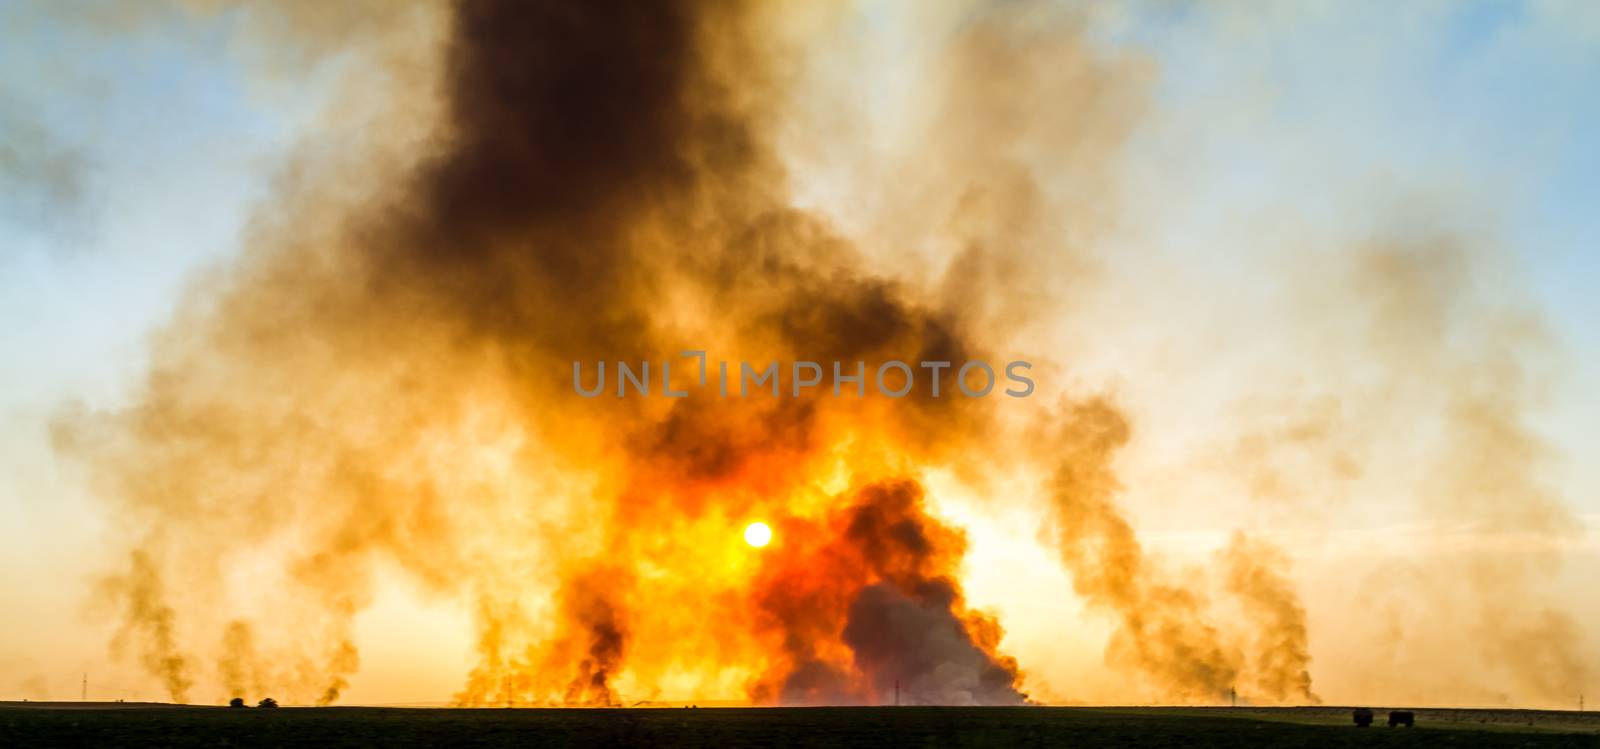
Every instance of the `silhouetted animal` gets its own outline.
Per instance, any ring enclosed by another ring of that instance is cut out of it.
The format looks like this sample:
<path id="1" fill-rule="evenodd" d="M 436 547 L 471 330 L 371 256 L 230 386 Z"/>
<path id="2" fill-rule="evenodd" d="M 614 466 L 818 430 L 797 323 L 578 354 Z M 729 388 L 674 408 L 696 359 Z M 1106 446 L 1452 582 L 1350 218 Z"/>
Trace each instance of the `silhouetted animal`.
<path id="1" fill-rule="evenodd" d="M 1414 713 L 1411 711 L 1390 711 L 1388 721 L 1388 726 L 1393 727 L 1399 725 L 1404 726 L 1409 728 L 1414 726 Z"/>
<path id="2" fill-rule="evenodd" d="M 1366 708 L 1357 708 L 1352 712 L 1353 722 L 1360 727 L 1367 727 L 1372 724 L 1374 717 L 1372 711 Z"/>

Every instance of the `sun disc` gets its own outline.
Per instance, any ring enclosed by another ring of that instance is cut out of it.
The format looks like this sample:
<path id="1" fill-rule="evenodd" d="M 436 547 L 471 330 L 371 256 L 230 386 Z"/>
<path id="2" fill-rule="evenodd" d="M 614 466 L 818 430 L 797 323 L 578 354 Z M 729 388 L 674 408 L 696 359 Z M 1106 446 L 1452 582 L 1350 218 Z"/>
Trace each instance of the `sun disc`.
<path id="1" fill-rule="evenodd" d="M 753 547 L 759 548 L 764 547 L 770 543 L 772 536 L 772 530 L 767 524 L 757 521 L 749 524 L 744 531 L 744 539 L 747 544 Z"/>

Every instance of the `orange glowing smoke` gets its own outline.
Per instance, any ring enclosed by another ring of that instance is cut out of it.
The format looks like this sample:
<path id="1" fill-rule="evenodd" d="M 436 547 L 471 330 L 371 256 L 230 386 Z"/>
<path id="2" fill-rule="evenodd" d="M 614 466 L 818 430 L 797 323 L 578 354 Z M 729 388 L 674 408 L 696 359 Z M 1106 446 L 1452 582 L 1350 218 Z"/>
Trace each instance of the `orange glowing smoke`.
<path id="1" fill-rule="evenodd" d="M 476 673 L 460 700 L 470 704 L 615 704 L 611 683 L 624 668 L 657 673 L 661 679 L 688 672 L 732 675 L 749 700 L 775 704 L 882 704 L 899 681 L 904 699 L 922 704 L 1014 704 L 1023 701 L 1016 662 L 996 653 L 1000 630 L 994 621 L 965 607 L 954 575 L 966 545 L 962 534 L 926 515 L 919 486 L 909 480 L 872 484 L 837 498 L 836 506 L 820 517 L 789 516 L 777 522 L 776 541 L 760 552 L 698 537 L 648 538 L 653 550 L 633 567 L 660 568 L 659 578 L 618 591 L 618 582 L 631 579 L 633 570 L 610 568 L 580 573 L 564 589 L 563 610 L 579 639 L 561 645 L 572 649 L 577 671 L 566 685 L 539 682 L 536 671 L 515 660 Z M 550 665 L 550 651 L 540 647 L 527 655 Z"/>
<path id="2" fill-rule="evenodd" d="M 995 653 L 999 632 L 994 620 L 965 608 L 954 574 L 966 544 L 961 534 L 924 514 L 920 487 L 912 481 L 893 481 L 865 486 L 848 503 L 818 521 L 795 520 L 784 525 L 785 536 L 797 539 L 791 548 L 780 548 L 753 578 L 753 596 L 759 610 L 755 626 L 767 642 L 767 652 L 783 654 L 749 693 L 758 700 L 797 704 L 883 704 L 898 682 L 903 694 L 919 704 L 1020 704 L 1017 663 Z"/>

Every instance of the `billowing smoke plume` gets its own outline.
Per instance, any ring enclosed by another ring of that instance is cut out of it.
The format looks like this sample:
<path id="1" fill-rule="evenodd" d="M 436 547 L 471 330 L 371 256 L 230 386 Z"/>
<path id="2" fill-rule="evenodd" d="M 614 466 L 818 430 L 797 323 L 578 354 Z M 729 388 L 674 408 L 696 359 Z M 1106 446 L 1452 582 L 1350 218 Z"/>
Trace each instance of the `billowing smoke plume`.
<path id="1" fill-rule="evenodd" d="M 1282 551 L 1237 532 L 1221 554 L 1221 567 L 1226 570 L 1226 589 L 1239 599 L 1248 617 L 1256 625 L 1246 674 L 1252 681 L 1248 693 L 1271 702 L 1317 703 L 1318 699 L 1311 689 L 1309 642 L 1304 610 L 1283 571 L 1288 565 Z"/>
<path id="2" fill-rule="evenodd" d="M 1203 595 L 1178 581 L 1168 581 L 1146 556 L 1134 532 L 1115 501 L 1121 486 L 1111 469 L 1113 454 L 1129 440 L 1129 426 L 1119 412 L 1102 400 L 1067 404 L 1056 428 L 1060 430 L 1050 445 L 1057 451 L 1058 464 L 1051 481 L 1053 526 L 1065 565 L 1073 577 L 1075 589 L 1090 605 L 1111 614 L 1117 623 L 1107 654 L 1108 660 L 1137 669 L 1153 681 L 1159 693 L 1187 701 L 1217 700 L 1226 697 L 1237 681 L 1237 657 L 1225 649 L 1217 629 L 1207 621 Z"/>
<path id="3" fill-rule="evenodd" d="M 787 662 L 758 684 L 753 694 L 793 704 L 886 703 L 898 693 L 906 704 L 1021 704 L 1018 667 L 1012 659 L 994 655 L 999 631 L 992 619 L 966 609 L 953 573 L 966 548 L 962 534 L 925 515 L 920 487 L 911 481 L 874 484 L 857 491 L 852 503 L 813 524 L 791 523 L 781 531 L 798 542 L 781 550 L 758 576 L 758 624 L 787 655 Z M 818 539 L 820 543 L 806 544 L 803 539 Z"/>
<path id="4" fill-rule="evenodd" d="M 1219 624 L 1204 581 L 1164 568 L 1147 554 L 1116 499 L 1123 487 L 1111 468 L 1116 452 L 1130 440 L 1131 430 L 1123 415 L 1103 399 L 1064 403 L 1041 441 L 1056 466 L 1050 481 L 1052 531 L 1078 594 L 1092 607 L 1111 615 L 1116 623 L 1107 652 L 1107 661 L 1142 673 L 1158 699 L 1212 703 L 1237 696 L 1260 704 L 1305 704 L 1319 701 L 1311 689 L 1306 614 L 1285 572 L 1288 563 L 1280 551 L 1238 533 L 1220 558 L 1222 590 L 1241 604 L 1247 623 L 1248 648 L 1242 653 L 1227 630 Z"/>
<path id="5" fill-rule="evenodd" d="M 166 603 L 160 574 L 147 553 L 136 551 L 131 556 L 128 571 L 123 575 L 106 579 L 102 583 L 103 592 L 121 602 L 123 624 L 114 641 L 114 650 L 131 648 L 144 668 L 159 679 L 167 693 L 175 702 L 185 702 L 193 683 L 190 664 L 181 652 L 174 623 L 176 612 Z"/>
<path id="6" fill-rule="evenodd" d="M 787 73 L 762 37 L 781 21 L 766 5 L 677 2 L 463 0 L 451 6 L 436 79 L 438 124 L 408 143 L 410 161 L 307 170 L 258 224 L 247 256 L 188 302 L 154 346 L 152 370 L 136 406 L 113 414 L 67 414 L 57 427 L 60 447 L 84 458 L 139 552 L 106 593 L 124 606 L 126 638 L 176 701 L 189 698 L 199 643 L 221 642 L 214 669 L 229 692 L 269 688 L 289 701 L 332 703 L 359 664 L 352 621 L 373 599 L 376 566 L 394 565 L 428 595 L 463 602 L 476 616 L 478 660 L 458 697 L 461 703 L 611 705 L 638 699 L 732 694 L 763 703 L 1022 703 L 1023 670 L 1001 651 L 1001 624 L 968 606 L 959 579 L 966 538 L 925 506 L 922 472 L 992 454 L 999 399 L 957 398 L 947 370 L 942 398 L 921 387 L 906 398 L 720 398 L 712 388 L 681 398 L 579 398 L 571 392 L 571 362 L 660 361 L 694 349 L 746 361 L 968 361 L 1001 347 L 992 300 L 1023 274 L 1004 250 L 973 242 L 938 292 L 878 273 L 823 219 L 796 208 L 773 142 Z M 1159 700 L 1217 701 L 1251 672 L 1261 700 L 1309 700 L 1303 622 L 1291 589 L 1272 573 L 1245 574 L 1234 588 L 1266 627 L 1257 648 L 1285 647 L 1244 664 L 1195 591 L 1146 556 L 1121 509 L 1111 461 L 1130 429 L 1109 401 L 1068 402 L 1045 440 L 1055 540 L 1080 596 L 1117 623 L 1107 659 L 1144 677 Z M 736 535 L 754 517 L 775 526 L 773 546 L 753 552 Z M 980 32 L 965 53 L 973 61 L 1002 46 Z M 1078 61 L 1091 89 L 1107 85 L 1087 57 Z"/>
<path id="7" fill-rule="evenodd" d="M 269 688 L 260 671 L 260 660 L 255 647 L 253 630 L 247 622 L 236 620 L 226 625 L 222 638 L 221 649 L 222 655 L 218 665 L 223 687 L 230 694 L 236 696 L 266 694 Z"/>

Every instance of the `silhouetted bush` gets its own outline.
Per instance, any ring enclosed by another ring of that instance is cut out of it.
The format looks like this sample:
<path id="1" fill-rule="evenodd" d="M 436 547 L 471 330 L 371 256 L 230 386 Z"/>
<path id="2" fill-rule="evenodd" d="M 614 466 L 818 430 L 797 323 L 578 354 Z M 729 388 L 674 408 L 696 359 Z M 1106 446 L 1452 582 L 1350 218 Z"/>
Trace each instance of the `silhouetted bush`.
<path id="1" fill-rule="evenodd" d="M 278 703 L 272 698 L 268 697 L 260 701 L 257 707 L 264 708 L 278 708 Z"/>
<path id="2" fill-rule="evenodd" d="M 240 697 L 235 697 L 228 702 L 228 707 L 233 708 L 245 708 L 246 706 L 244 700 Z"/>

